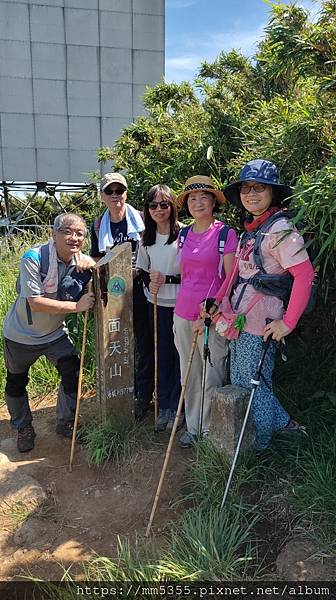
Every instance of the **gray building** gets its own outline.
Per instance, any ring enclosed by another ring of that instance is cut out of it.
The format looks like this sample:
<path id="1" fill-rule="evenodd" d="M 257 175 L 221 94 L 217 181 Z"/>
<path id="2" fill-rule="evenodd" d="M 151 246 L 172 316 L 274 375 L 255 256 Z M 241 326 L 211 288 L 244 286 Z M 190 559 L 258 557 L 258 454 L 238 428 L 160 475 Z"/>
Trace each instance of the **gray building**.
<path id="1" fill-rule="evenodd" d="M 98 168 L 96 151 L 99 146 L 111 146 L 123 128 L 144 112 L 141 98 L 146 85 L 153 85 L 161 79 L 164 69 L 164 0 L 0 0 L 0 176 L 1 180 L 85 182 L 85 173 Z"/>

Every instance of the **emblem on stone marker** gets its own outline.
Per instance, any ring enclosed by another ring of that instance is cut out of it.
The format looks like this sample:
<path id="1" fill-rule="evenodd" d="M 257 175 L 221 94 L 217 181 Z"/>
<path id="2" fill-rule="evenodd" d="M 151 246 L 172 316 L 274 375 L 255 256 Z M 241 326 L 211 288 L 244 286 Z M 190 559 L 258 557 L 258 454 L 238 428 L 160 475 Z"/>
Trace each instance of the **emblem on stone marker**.
<path id="1" fill-rule="evenodd" d="M 109 294 L 116 297 L 121 296 L 125 293 L 126 289 L 126 282 L 122 277 L 114 276 L 109 281 L 107 287 Z"/>

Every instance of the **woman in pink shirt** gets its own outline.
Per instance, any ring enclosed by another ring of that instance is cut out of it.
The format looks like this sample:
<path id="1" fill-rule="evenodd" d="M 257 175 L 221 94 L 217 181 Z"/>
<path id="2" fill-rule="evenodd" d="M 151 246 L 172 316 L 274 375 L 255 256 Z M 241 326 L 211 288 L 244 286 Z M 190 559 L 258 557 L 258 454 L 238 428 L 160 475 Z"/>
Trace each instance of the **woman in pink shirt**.
<path id="1" fill-rule="evenodd" d="M 250 389 L 252 379 L 256 371 L 262 347 L 262 341 L 270 336 L 272 340 L 265 358 L 261 380 L 254 397 L 252 408 L 252 414 L 256 435 L 256 447 L 262 450 L 269 445 L 273 432 L 301 433 L 305 430 L 292 420 L 273 393 L 272 388 L 272 377 L 277 343 L 294 329 L 308 302 L 314 275 L 313 269 L 304 246 L 304 241 L 283 211 L 289 202 L 292 190 L 289 186 L 280 184 L 277 167 L 269 161 L 258 159 L 247 162 L 240 174 L 240 179 L 225 188 L 224 193 L 227 199 L 241 210 L 243 216 L 245 233 L 241 236 L 237 252 L 239 276 L 231 300 L 232 309 L 246 318 L 244 328 L 237 339 L 230 343 L 231 367 L 231 383 Z M 216 297 L 216 303 L 220 304 L 224 290 L 220 290 Z"/>
<path id="2" fill-rule="evenodd" d="M 181 447 L 190 447 L 198 436 L 200 424 L 203 357 L 203 321 L 199 320 L 200 303 L 209 296 L 214 297 L 231 269 L 237 244 L 237 237 L 235 231 L 229 228 L 222 222 L 215 219 L 214 213 L 225 200 L 223 193 L 217 189 L 211 178 L 203 176 L 194 176 L 187 180 L 183 191 L 177 199 L 178 205 L 184 207 L 189 215 L 194 219 L 192 226 L 180 232 L 179 241 L 181 276 L 181 286 L 176 301 L 174 317 L 174 328 L 175 344 L 179 353 L 182 381 L 186 370 L 192 341 L 195 330 L 199 332 L 197 343 L 185 395 L 185 412 L 187 429 L 180 438 Z M 202 432 L 207 434 L 209 427 L 211 397 L 215 388 L 225 384 L 228 346 L 227 341 L 216 333 L 214 327 L 210 326 L 209 345 L 211 353 L 211 364 L 207 364 L 202 425 Z"/>

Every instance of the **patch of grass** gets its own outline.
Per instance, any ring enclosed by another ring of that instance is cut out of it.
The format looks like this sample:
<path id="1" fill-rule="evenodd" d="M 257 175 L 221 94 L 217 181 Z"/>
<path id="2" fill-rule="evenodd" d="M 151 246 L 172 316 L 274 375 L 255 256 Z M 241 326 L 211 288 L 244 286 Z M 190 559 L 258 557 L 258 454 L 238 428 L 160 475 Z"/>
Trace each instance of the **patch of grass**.
<path id="1" fill-rule="evenodd" d="M 90 424 L 83 428 L 81 432 L 81 438 L 87 454 L 87 458 L 89 465 L 93 465 L 102 468 L 106 466 L 108 462 L 112 462 L 118 466 L 132 459 L 140 450 L 149 445 L 150 441 L 150 435 L 146 427 L 131 422 L 131 424 L 121 420 L 120 421 L 111 419 L 102 424 L 98 423 Z"/>
<path id="2" fill-rule="evenodd" d="M 253 536 L 253 529 L 258 519 L 256 511 L 248 511 L 241 505 L 234 505 L 227 506 L 222 512 L 218 509 L 204 509 L 196 508 L 187 511 L 179 523 L 172 530 L 168 553 L 160 561 L 160 571 L 167 579 L 202 580 L 244 578 L 248 566 L 256 561 L 256 553 L 255 546 L 252 542 Z"/>
<path id="3" fill-rule="evenodd" d="M 197 458 L 191 468 L 190 476 L 186 483 L 186 490 L 182 500 L 192 501 L 196 507 L 210 508 L 220 507 L 230 468 L 230 464 L 225 454 L 219 449 L 207 438 L 202 438 L 197 445 Z M 260 475 L 260 466 L 255 459 L 253 454 L 241 455 L 236 466 L 230 490 L 230 496 L 237 499 L 239 490 L 244 486 L 257 481 Z"/>
<path id="4" fill-rule="evenodd" d="M 317 536 L 326 539 L 334 539 L 334 549 L 336 549 L 336 434 L 332 435 L 325 429 L 320 432 L 320 435 L 310 440 L 309 447 L 303 450 L 297 461 L 297 478 L 290 490 L 290 502 L 302 513 L 312 526 L 316 525 Z"/>
<path id="5" fill-rule="evenodd" d="M 116 560 L 106 557 L 98 557 L 92 560 L 85 571 L 86 575 L 88 581 L 157 581 L 164 578 L 160 574 L 157 561 L 151 557 L 148 550 L 146 551 L 137 540 L 131 545 L 128 539 L 121 540 L 118 536 L 118 543 Z"/>
<path id="6" fill-rule="evenodd" d="M 308 343 L 296 336 L 288 340 L 288 363 L 278 363 L 275 373 L 275 391 L 281 401 L 292 417 L 300 421 L 308 427 L 308 431 L 313 435 L 324 425 L 328 427 L 335 420 L 336 410 L 336 354 L 334 346 L 330 347 L 329 339 L 321 339 L 316 334 Z"/>

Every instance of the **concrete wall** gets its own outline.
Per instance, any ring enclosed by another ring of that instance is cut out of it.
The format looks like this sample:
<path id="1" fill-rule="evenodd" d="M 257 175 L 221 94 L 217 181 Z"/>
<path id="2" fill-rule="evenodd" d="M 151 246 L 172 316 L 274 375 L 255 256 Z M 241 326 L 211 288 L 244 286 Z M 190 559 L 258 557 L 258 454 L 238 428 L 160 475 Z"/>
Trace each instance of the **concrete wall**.
<path id="1" fill-rule="evenodd" d="M 152 85 L 159 81 L 164 71 L 164 0 L 0 0 L 0 179 L 23 181 L 41 180 L 78 182 L 86 180 L 85 173 L 98 168 L 96 150 L 100 146 L 111 146 L 124 127 L 144 112 L 141 97 L 147 85 Z"/>

